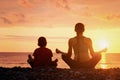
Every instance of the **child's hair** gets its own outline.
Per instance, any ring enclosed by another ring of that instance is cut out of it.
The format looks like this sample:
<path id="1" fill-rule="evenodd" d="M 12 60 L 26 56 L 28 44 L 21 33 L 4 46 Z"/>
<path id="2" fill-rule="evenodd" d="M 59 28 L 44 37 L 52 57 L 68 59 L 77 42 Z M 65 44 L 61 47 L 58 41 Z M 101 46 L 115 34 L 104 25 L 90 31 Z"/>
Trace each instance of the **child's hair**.
<path id="1" fill-rule="evenodd" d="M 45 47 L 47 44 L 46 38 L 44 37 L 39 37 L 38 42 L 38 46 Z"/>

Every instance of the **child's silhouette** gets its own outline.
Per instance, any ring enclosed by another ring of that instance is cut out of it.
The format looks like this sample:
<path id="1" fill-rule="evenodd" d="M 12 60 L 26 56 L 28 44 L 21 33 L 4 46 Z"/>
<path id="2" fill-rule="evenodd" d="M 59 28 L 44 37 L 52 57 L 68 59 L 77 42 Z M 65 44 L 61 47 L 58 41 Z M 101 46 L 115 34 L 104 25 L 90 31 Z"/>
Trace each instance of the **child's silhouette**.
<path id="1" fill-rule="evenodd" d="M 40 37 L 38 40 L 38 44 L 39 48 L 35 49 L 35 50 L 33 54 L 34 58 L 33 59 L 31 55 L 28 55 L 28 60 L 27 60 L 29 64 L 30 64 L 32 68 L 36 68 L 37 66 L 37 68 L 42 67 L 56 67 L 57 65 L 57 60 L 58 62 L 57 58 L 55 61 L 52 61 L 52 58 L 53 54 L 51 50 L 47 48 L 46 49 L 47 42 L 45 37 Z"/>

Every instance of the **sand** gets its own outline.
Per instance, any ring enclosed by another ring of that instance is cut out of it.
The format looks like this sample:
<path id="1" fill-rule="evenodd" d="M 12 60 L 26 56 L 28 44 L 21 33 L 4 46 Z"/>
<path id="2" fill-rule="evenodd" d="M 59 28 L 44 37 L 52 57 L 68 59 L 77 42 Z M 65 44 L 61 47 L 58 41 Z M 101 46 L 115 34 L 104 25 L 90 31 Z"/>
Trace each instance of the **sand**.
<path id="1" fill-rule="evenodd" d="M 34 70 L 28 67 L 29 68 L 23 67 L 16 67 L 10 68 L 0 67 L 0 80 L 120 80 L 120 68 L 116 68 L 104 69 L 99 69 L 83 70 L 84 69 L 75 70 L 64 68 L 48 68 L 34 69 Z"/>

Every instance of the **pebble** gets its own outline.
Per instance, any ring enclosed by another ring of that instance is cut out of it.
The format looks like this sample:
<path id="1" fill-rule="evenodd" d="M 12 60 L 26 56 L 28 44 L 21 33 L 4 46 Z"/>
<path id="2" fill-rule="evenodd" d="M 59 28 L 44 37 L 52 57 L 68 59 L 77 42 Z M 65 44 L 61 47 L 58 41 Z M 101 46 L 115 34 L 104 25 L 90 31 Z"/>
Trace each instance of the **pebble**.
<path id="1" fill-rule="evenodd" d="M 60 68 L 44 68 L 36 69 L 34 70 L 30 68 L 18 67 L 8 68 L 0 67 L 0 80 L 120 80 L 120 68 L 103 69 L 98 69 L 83 71 L 85 70 L 74 70 L 63 68 L 64 69 Z"/>

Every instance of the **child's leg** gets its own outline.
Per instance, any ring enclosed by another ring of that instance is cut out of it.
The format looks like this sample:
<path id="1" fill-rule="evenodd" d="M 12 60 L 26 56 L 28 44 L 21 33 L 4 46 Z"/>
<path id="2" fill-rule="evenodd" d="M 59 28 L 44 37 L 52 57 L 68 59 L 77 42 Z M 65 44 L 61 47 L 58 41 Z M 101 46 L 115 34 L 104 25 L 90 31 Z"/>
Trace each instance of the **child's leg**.
<path id="1" fill-rule="evenodd" d="M 33 60 L 31 55 L 28 55 L 28 60 L 27 61 L 32 68 L 33 68 Z"/>
<path id="2" fill-rule="evenodd" d="M 57 66 L 58 59 L 56 59 L 53 61 L 52 62 L 50 66 L 54 67 L 58 67 Z"/>

